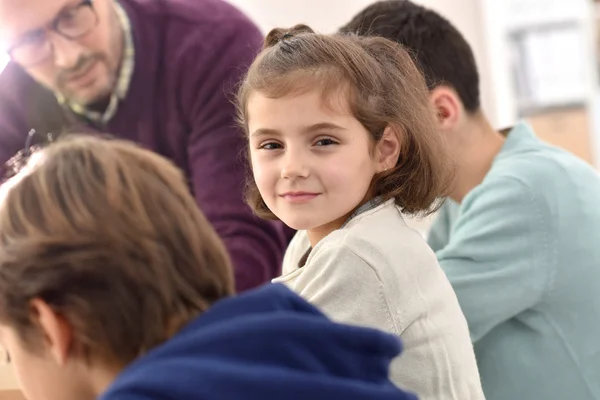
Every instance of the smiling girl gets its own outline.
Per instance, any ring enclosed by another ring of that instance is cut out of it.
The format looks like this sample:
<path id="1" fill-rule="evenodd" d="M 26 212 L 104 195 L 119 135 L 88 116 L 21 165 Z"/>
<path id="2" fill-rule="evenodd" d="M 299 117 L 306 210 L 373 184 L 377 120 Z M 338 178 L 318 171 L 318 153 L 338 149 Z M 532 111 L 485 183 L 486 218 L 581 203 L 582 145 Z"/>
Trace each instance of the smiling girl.
<path id="1" fill-rule="evenodd" d="M 334 320 L 381 329 L 401 336 L 406 354 L 392 363 L 391 378 L 398 385 L 416 392 L 422 399 L 483 399 L 481 385 L 466 322 L 452 288 L 430 249 L 420 236 L 405 224 L 402 213 L 425 214 L 435 207 L 436 199 L 444 194 L 452 171 L 440 135 L 436 130 L 424 80 L 408 55 L 399 45 L 381 38 L 315 34 L 306 26 L 300 25 L 287 32 L 276 28 L 266 37 L 264 50 L 254 62 L 240 88 L 238 96 L 240 119 L 248 137 L 253 178 L 249 188 L 249 202 L 260 217 L 279 219 L 298 231 L 285 256 L 282 276 L 278 279 L 319 307 Z"/>

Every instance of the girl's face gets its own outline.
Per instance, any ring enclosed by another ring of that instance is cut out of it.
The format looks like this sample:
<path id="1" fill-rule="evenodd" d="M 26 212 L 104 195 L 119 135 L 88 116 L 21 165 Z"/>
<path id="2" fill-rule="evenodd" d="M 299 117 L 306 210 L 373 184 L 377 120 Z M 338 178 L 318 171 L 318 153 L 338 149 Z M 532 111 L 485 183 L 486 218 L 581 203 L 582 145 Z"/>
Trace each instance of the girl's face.
<path id="1" fill-rule="evenodd" d="M 315 90 L 302 95 L 279 98 L 269 98 L 257 92 L 251 95 L 248 105 L 248 123 L 251 161 L 255 181 L 265 203 L 278 218 L 294 229 L 308 231 L 310 240 L 313 245 L 332 231 L 339 228 L 354 210 L 365 201 L 370 184 L 375 174 L 384 170 L 384 165 L 373 158 L 370 151 L 372 139 L 369 133 L 358 120 L 354 118 L 345 102 L 340 101 L 333 107 L 324 107 L 320 91 Z"/>

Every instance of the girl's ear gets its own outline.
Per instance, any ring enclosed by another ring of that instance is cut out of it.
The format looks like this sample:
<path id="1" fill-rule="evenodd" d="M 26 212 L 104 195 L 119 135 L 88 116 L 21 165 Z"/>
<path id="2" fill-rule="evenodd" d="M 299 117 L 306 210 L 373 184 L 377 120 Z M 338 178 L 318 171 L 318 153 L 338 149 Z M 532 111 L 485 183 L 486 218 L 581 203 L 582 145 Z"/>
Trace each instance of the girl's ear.
<path id="1" fill-rule="evenodd" d="M 393 127 L 388 125 L 385 129 L 381 139 L 379 141 L 376 146 L 375 152 L 376 172 L 382 172 L 395 167 L 398 161 L 401 145 L 400 133 Z"/>

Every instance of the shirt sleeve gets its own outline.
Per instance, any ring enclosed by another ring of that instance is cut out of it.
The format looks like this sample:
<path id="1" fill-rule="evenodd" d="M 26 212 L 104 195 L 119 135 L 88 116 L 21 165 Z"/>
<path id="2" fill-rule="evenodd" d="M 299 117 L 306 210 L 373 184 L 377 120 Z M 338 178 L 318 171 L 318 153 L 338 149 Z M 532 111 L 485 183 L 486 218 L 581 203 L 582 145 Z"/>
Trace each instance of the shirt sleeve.
<path id="1" fill-rule="evenodd" d="M 193 78 L 184 84 L 184 104 L 190 104 L 189 115 L 191 130 L 188 141 L 188 159 L 192 188 L 198 204 L 225 243 L 234 266 L 237 291 L 242 291 L 255 287 L 279 275 L 286 243 L 283 225 L 279 222 L 265 221 L 255 216 L 244 200 L 245 183 L 249 172 L 245 161 L 246 140 L 241 129 L 237 125 L 235 107 L 233 103 L 236 86 L 258 51 L 262 38 L 258 29 L 247 20 L 237 19 L 218 27 L 212 43 L 199 49 L 197 40 L 191 43 L 191 47 L 186 53 L 187 60 L 185 76 Z"/>
<path id="2" fill-rule="evenodd" d="M 479 187 L 466 199 L 447 246 L 440 250 L 436 254 L 456 293 L 467 320 L 473 342 L 477 341 L 498 325 L 514 317 L 539 302 L 550 281 L 554 269 L 550 234 L 553 222 L 549 207 L 536 191 L 523 182 L 515 178 L 502 178 Z"/>
<path id="3" fill-rule="evenodd" d="M 333 244 L 320 248 L 315 248 L 315 252 L 311 257 L 308 264 L 302 268 L 307 268 L 298 279 L 296 289 L 299 294 L 320 309 L 328 316 L 334 320 L 339 322 L 369 327 L 396 334 L 400 334 L 394 323 L 381 280 L 371 265 L 343 244 Z"/>

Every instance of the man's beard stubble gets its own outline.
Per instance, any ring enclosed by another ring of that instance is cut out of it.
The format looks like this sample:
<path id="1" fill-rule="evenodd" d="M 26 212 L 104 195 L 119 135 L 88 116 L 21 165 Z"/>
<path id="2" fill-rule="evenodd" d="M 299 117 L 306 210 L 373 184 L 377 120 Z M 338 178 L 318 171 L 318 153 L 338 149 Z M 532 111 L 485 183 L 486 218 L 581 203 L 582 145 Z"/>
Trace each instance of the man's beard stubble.
<path id="1" fill-rule="evenodd" d="M 102 111 L 107 107 L 116 79 L 111 72 L 109 64 L 104 56 L 98 53 L 81 56 L 74 67 L 65 70 L 61 70 L 56 76 L 55 83 L 57 89 L 67 101 L 95 110 Z M 69 90 L 67 86 L 70 79 L 76 77 L 82 73 L 86 73 L 88 68 L 93 68 L 95 63 L 103 64 L 105 71 L 109 71 L 111 76 L 106 86 L 97 88 L 97 92 L 83 96 L 72 90 Z"/>

